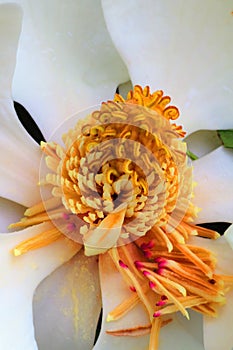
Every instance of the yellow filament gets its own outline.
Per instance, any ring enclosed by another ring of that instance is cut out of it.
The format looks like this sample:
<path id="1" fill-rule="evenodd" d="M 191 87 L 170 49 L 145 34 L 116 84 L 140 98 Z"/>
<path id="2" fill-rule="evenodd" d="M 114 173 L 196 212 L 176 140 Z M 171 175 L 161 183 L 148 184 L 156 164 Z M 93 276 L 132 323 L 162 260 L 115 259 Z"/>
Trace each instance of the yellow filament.
<path id="1" fill-rule="evenodd" d="M 190 296 L 192 297 L 186 297 L 182 299 L 177 298 L 182 303 L 185 308 L 192 308 L 192 307 L 201 305 L 206 303 L 206 299 L 201 297 L 194 297 Z M 176 306 L 178 305 L 171 305 L 164 307 L 165 308 L 159 310 L 160 315 L 170 314 L 179 311 L 179 308 Z"/>
<path id="2" fill-rule="evenodd" d="M 212 278 L 213 274 L 213 272 L 211 268 L 206 264 L 195 254 L 184 244 L 177 244 L 177 248 L 187 257 L 188 257 L 190 261 L 191 261 L 197 266 L 201 269 L 200 270 L 204 272 L 204 274 L 210 278 Z"/>
<path id="3" fill-rule="evenodd" d="M 49 199 L 39 203 L 27 209 L 24 214 L 26 216 L 33 216 L 42 212 L 46 210 L 50 210 L 55 208 L 58 207 L 61 202 L 61 200 L 55 197 L 53 197 Z"/>
<path id="4" fill-rule="evenodd" d="M 184 307 L 174 295 L 168 291 L 158 279 L 159 278 L 156 278 L 154 274 L 152 275 L 149 270 L 145 269 L 145 271 L 149 272 L 149 275 L 147 276 L 151 282 L 155 283 L 156 287 L 152 287 L 153 290 L 157 291 L 158 288 L 160 292 L 160 293 L 166 295 L 170 300 L 174 302 L 174 303 L 185 317 L 188 319 L 189 319 L 189 315 L 187 311 L 186 311 Z"/>
<path id="5" fill-rule="evenodd" d="M 120 304 L 113 310 L 108 314 L 106 322 L 114 321 L 122 317 L 126 314 L 137 305 L 140 300 L 138 294 L 133 292 L 132 291 L 132 295 Z"/>
<path id="6" fill-rule="evenodd" d="M 161 318 L 154 318 L 152 322 L 152 326 L 151 330 L 149 346 L 149 350 L 157 350 L 159 345 L 159 336 L 160 330 L 162 323 L 162 322 Z"/>
<path id="7" fill-rule="evenodd" d="M 62 235 L 60 231 L 57 228 L 53 227 L 53 228 L 37 235 L 24 241 L 19 244 L 13 249 L 13 253 L 15 256 L 19 256 L 28 252 L 29 251 L 37 249 L 48 245 L 54 242 L 59 239 Z"/>

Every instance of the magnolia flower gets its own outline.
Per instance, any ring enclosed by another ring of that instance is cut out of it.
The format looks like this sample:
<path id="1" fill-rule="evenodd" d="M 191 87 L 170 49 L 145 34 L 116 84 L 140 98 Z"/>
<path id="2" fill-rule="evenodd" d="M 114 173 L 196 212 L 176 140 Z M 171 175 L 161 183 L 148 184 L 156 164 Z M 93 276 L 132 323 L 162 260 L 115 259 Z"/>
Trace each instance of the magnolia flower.
<path id="1" fill-rule="evenodd" d="M 129 78 L 126 68 L 113 47 L 104 23 L 100 5 L 91 3 L 89 11 L 87 2 L 55 5 L 51 8 L 53 12 L 47 23 L 44 15 L 50 10 L 46 2 L 34 5 L 26 1 L 21 1 L 25 15 L 16 63 L 17 44 L 21 29 L 22 12 L 15 5 L 1 5 L 0 17 L 1 65 L 1 174 L 2 217 L 1 226 L 17 221 L 23 216 L 24 206 L 36 209 L 32 206 L 41 201 L 39 189 L 36 185 L 39 179 L 40 149 L 25 132 L 17 120 L 13 107 L 11 94 L 31 112 L 47 139 L 58 125 L 68 116 L 83 108 L 111 98 L 116 86 Z M 113 41 L 126 65 L 133 83 L 148 84 L 154 89 L 161 88 L 171 95 L 182 111 L 184 128 L 190 133 L 200 129 L 222 129 L 231 127 L 232 106 L 231 101 L 232 88 L 231 69 L 232 46 L 228 45 L 232 20 L 230 8 L 217 2 L 206 2 L 199 12 L 197 2 L 190 2 L 190 7 L 168 1 L 161 3 L 149 1 L 147 9 L 140 1 L 124 4 L 103 1 L 102 5 L 107 25 Z M 39 349 L 70 348 L 91 349 L 101 306 L 100 290 L 96 257 L 86 257 L 80 245 L 63 236 L 48 246 L 28 252 L 22 256 L 22 241 L 35 242 L 34 238 L 46 232 L 52 241 L 57 232 L 51 222 L 46 221 L 14 233 L 1 234 L 1 283 L 0 287 L 2 324 L 0 338 L 2 349 L 37 349 L 33 328 L 32 299 L 36 288 L 42 280 L 66 261 L 70 261 L 52 274 L 37 292 L 34 304 L 34 321 L 36 325 L 36 338 Z M 232 155 L 230 151 L 209 142 L 205 156 L 194 162 L 194 175 L 198 185 L 195 189 L 195 204 L 203 208 L 196 220 L 232 222 L 232 196 L 231 181 Z M 137 337 L 117 337 L 110 334 L 121 330 L 141 328 L 139 334 L 147 327 L 148 322 L 141 307 L 137 307 L 122 320 L 117 321 L 112 329 L 106 321 L 107 317 L 119 302 L 127 298 L 129 291 L 111 261 L 106 265 L 100 255 L 100 279 L 103 308 L 103 322 L 99 338 L 94 349 L 116 348 L 141 349 L 148 345 L 148 335 Z M 202 333 L 202 319 L 193 313 L 189 322 L 178 316 L 173 316 L 173 321 L 161 330 L 159 349 L 182 348 L 214 350 L 220 347 L 231 350 L 233 342 L 228 327 L 232 320 L 232 304 L 230 291 L 226 305 L 222 307 L 218 318 L 213 320 L 208 317 L 204 318 L 204 341 Z M 192 236 L 188 243 L 208 247 L 217 254 L 218 263 L 216 272 L 221 275 L 232 275 L 232 252 L 224 236 L 213 242 Z M 232 229 L 230 228 L 226 236 L 232 247 Z M 182 65 L 179 64 L 184 57 L 193 61 Z M 188 141 L 193 148 L 195 136 L 191 135 Z M 127 267 L 122 261 L 120 268 L 127 273 Z M 127 37 L 127 32 L 133 32 L 134 36 Z M 201 30 L 203 42 L 199 42 Z M 46 145 L 44 150 L 51 151 Z"/>

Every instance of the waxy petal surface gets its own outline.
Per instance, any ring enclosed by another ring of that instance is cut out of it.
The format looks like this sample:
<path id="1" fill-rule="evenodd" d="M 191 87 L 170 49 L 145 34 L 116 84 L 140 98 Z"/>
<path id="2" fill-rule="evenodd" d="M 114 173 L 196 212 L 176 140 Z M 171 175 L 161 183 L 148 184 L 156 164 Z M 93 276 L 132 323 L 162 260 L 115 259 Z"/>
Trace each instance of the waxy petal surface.
<path id="1" fill-rule="evenodd" d="M 222 146 L 212 152 L 193 162 L 194 172 L 194 181 L 198 183 L 194 190 L 194 202 L 201 210 L 198 215 L 197 222 L 214 222 L 218 221 L 227 222 L 233 222 L 233 188 L 232 184 L 233 180 L 233 152 L 231 149 L 227 149 Z"/>
<path id="2" fill-rule="evenodd" d="M 128 73 L 113 44 L 107 30 L 102 12 L 100 1 L 74 0 L 66 2 L 54 0 L 50 1 L 43 0 L 35 2 L 28 0 L 18 0 L 17 2 L 22 6 L 24 14 L 23 27 L 19 45 L 19 49 L 13 87 L 13 94 L 15 99 L 26 107 L 36 121 L 47 140 L 55 130 L 65 119 L 84 108 L 100 103 L 105 100 L 113 97 L 118 84 L 128 80 Z"/>
<path id="3" fill-rule="evenodd" d="M 0 4 L 0 45 L 1 49 L 0 54 L 0 150 L 0 196 L 19 203 L 26 206 L 32 205 L 38 201 L 40 197 L 39 190 L 36 185 L 39 178 L 40 150 L 38 146 L 31 138 L 24 129 L 20 123 L 14 110 L 11 94 L 11 87 L 16 58 L 18 40 L 21 28 L 22 12 L 18 6 L 11 4 Z"/>
<path id="4" fill-rule="evenodd" d="M 41 283 L 38 287 L 35 294 L 33 308 L 34 313 L 35 335 L 38 343 L 39 349 L 46 350 L 62 350 L 66 349 L 73 350 L 79 349 L 84 350 L 90 350 L 93 346 L 97 324 L 101 308 L 101 294 L 98 276 L 98 263 L 96 257 L 87 258 L 82 251 L 77 254 L 68 262 L 56 270 Z"/>
<path id="5" fill-rule="evenodd" d="M 9 225 L 20 220 L 22 217 L 26 208 L 16 203 L 0 197 L 0 232 L 7 232 L 8 228 Z"/>
<path id="6" fill-rule="evenodd" d="M 16 244 L 37 234 L 47 230 L 52 226 L 49 224 L 42 224 L 26 229 L 20 232 L 4 234 L 0 234 L 0 265 L 5 268 L 0 269 L 0 290 L 1 310 L 0 321 L 1 325 L 0 330 L 0 348 L 5 350 L 20 349 L 32 350 L 37 349 L 36 343 L 34 337 L 33 319 L 32 310 L 32 300 L 35 289 L 40 282 L 54 270 L 72 257 L 77 252 L 77 248 L 71 243 L 62 239 L 47 247 L 33 251 L 19 257 L 15 257 L 11 252 Z"/>
<path id="7" fill-rule="evenodd" d="M 181 115 L 179 121 L 188 133 L 201 129 L 223 129 L 232 127 L 233 100 L 233 46 L 231 45 L 233 28 L 232 11 L 232 1 L 208 0 L 204 2 L 200 0 L 192 0 L 188 1 L 182 0 L 175 1 L 171 0 L 159 1 L 150 0 L 145 3 L 139 0 L 123 1 L 102 0 L 103 9 L 108 28 L 114 42 L 129 71 L 133 84 L 148 85 L 154 90 L 164 89 L 164 93 L 172 97 L 172 103 L 180 109 Z"/>

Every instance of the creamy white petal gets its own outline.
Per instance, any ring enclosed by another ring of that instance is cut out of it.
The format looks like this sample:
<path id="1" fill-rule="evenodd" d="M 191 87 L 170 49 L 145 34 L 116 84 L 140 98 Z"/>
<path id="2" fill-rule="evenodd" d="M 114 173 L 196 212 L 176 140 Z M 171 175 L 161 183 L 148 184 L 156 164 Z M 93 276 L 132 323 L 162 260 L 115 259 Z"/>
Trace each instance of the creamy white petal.
<path id="1" fill-rule="evenodd" d="M 0 274 L 0 297 L 1 303 L 0 326 L 0 348 L 6 350 L 20 349 L 31 350 L 37 349 L 34 337 L 32 306 L 32 300 L 34 291 L 38 284 L 55 269 L 74 255 L 77 251 L 74 245 L 69 243 L 64 243 L 64 240 L 59 240 L 50 246 L 30 252 L 24 255 L 16 257 L 10 252 L 15 246 L 18 243 L 50 228 L 51 224 L 41 224 L 16 233 L 0 234 L 0 263 L 1 267 Z"/>
<path id="2" fill-rule="evenodd" d="M 187 350 L 185 349 L 194 350 L 205 350 L 203 343 L 202 316 L 193 311 L 189 311 L 190 317 L 189 321 L 181 315 L 177 314 L 173 316 L 173 321 L 169 324 L 163 328 L 161 330 L 159 348 L 159 350 L 166 350 L 170 349 L 175 350 Z"/>
<path id="3" fill-rule="evenodd" d="M 225 231 L 224 236 L 228 243 L 231 247 L 233 250 L 233 225 L 232 225 Z"/>
<path id="4" fill-rule="evenodd" d="M 232 331 L 233 317 L 233 290 L 231 289 L 227 294 L 227 300 L 226 304 L 219 309 L 219 314 L 217 318 L 204 317 L 204 338 L 205 350 L 216 350 L 220 349 L 228 350 L 232 350 L 233 346 L 233 335 Z M 224 274 L 233 275 L 233 253 L 232 248 L 227 241 L 233 242 L 233 225 L 231 225 L 226 232 L 224 236 L 215 241 L 211 240 L 203 239 L 196 237 L 192 237 L 191 243 L 202 246 L 209 249 L 215 253 L 218 261 L 216 271 L 219 273 Z"/>
<path id="5" fill-rule="evenodd" d="M 222 143 L 219 137 L 218 136 L 217 131 L 211 130 L 200 130 L 195 132 L 188 135 L 184 140 L 187 144 L 188 150 L 195 154 L 198 158 L 199 158 L 209 153 L 222 145 Z"/>
<path id="6" fill-rule="evenodd" d="M 222 146 L 203 157 L 197 160 L 193 163 L 194 171 L 194 180 L 198 183 L 194 190 L 194 202 L 198 207 L 202 208 L 198 215 L 197 222 L 216 222 L 218 221 L 233 222 L 233 185 L 232 187 L 233 179 L 233 150 L 227 149 Z"/>
<path id="7" fill-rule="evenodd" d="M 18 221 L 22 218 L 25 211 L 25 207 L 14 202 L 5 199 L 0 197 L 0 232 L 7 232 L 8 226 L 13 223 Z"/>
<path id="8" fill-rule="evenodd" d="M 232 64 L 233 58 L 232 33 L 233 29 L 232 12 L 232 1 L 207 0 L 204 2 L 200 0 L 180 0 L 176 1 L 170 0 L 159 1 L 149 0 L 145 2 L 138 0 L 125 1 L 101 0 L 108 28 L 113 40 L 129 70 L 130 76 L 134 84 L 150 85 L 154 89 L 161 89 L 172 98 L 172 103 L 178 106 L 181 112 L 180 123 L 184 124 L 185 128 L 188 132 L 205 129 L 232 128 L 233 103 L 233 68 Z"/>
<path id="9" fill-rule="evenodd" d="M 108 34 L 102 12 L 100 0 L 72 0 L 67 2 L 54 0 L 50 1 L 44 0 L 33 2 L 29 0 L 16 0 L 22 5 L 24 13 L 23 30 L 21 35 L 16 69 L 14 78 L 13 91 L 14 99 L 23 104 L 37 122 L 47 139 L 58 125 L 66 118 L 82 109 L 96 104 L 113 97 L 116 88 L 118 84 L 128 80 L 128 73 Z"/>
<path id="10" fill-rule="evenodd" d="M 27 133 L 21 125 L 14 110 L 11 98 L 11 85 L 15 64 L 19 34 L 21 29 L 22 12 L 18 6 L 11 4 L 0 4 L 0 45 L 1 49 L 0 54 L 0 150 L 0 196 L 19 203 L 26 206 L 32 205 L 39 200 L 39 190 L 36 186 L 38 179 L 38 171 L 40 159 L 40 152 L 39 148 Z"/>
<path id="11" fill-rule="evenodd" d="M 98 276 L 98 263 L 96 257 L 86 258 L 82 250 L 68 262 L 56 270 L 39 285 L 34 296 L 34 317 L 35 333 L 39 349 L 42 350 L 56 350 L 73 349 L 88 350 L 92 348 L 101 307 L 101 294 Z"/>

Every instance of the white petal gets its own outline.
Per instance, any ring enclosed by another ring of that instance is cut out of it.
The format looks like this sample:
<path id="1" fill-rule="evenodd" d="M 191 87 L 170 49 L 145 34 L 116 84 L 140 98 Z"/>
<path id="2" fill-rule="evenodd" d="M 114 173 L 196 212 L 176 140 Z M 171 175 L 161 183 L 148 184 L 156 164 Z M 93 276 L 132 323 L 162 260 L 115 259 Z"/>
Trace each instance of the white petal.
<path id="1" fill-rule="evenodd" d="M 38 171 L 40 159 L 40 153 L 39 148 L 23 128 L 19 122 L 14 110 L 11 98 L 11 83 L 14 70 L 17 48 L 18 39 L 21 28 L 21 21 L 22 13 L 18 6 L 11 4 L 0 4 L 0 45 L 1 49 L 0 54 L 0 136 L 0 196 L 14 201 L 26 206 L 32 205 L 39 200 L 39 190 L 36 186 L 38 179 Z"/>
<path id="2" fill-rule="evenodd" d="M 0 348 L 6 350 L 20 349 L 33 350 L 37 348 L 34 338 L 33 322 L 32 317 L 32 300 L 34 291 L 38 284 L 55 269 L 74 255 L 77 250 L 73 244 L 64 244 L 64 240 L 59 240 L 50 246 L 30 252 L 24 255 L 18 257 L 14 257 L 11 252 L 14 247 L 18 243 L 50 228 L 51 224 L 41 224 L 16 233 L 0 235 L 0 263 L 1 267 L 0 274 L 0 297 L 1 303 L 0 326 Z"/>
<path id="3" fill-rule="evenodd" d="M 202 209 L 198 215 L 197 222 L 216 222 L 218 221 L 233 222 L 233 185 L 232 187 L 233 179 L 233 152 L 231 149 L 227 149 L 222 146 L 193 163 L 194 171 L 194 180 L 198 183 L 194 190 L 195 197 L 194 198 L 194 203 Z"/>
<path id="4" fill-rule="evenodd" d="M 228 350 L 232 350 L 233 346 L 233 335 L 232 331 L 233 317 L 233 290 L 232 290 L 226 294 L 227 300 L 226 304 L 219 309 L 219 314 L 217 318 L 204 317 L 204 338 L 205 350 L 216 350 L 220 349 Z M 223 274 L 233 275 L 233 255 L 232 248 L 227 241 L 233 242 L 233 224 L 228 229 L 224 235 L 215 241 L 206 239 L 202 239 L 197 237 L 192 237 L 191 243 L 202 246 L 209 249 L 215 253 L 217 258 L 217 265 L 216 272 Z"/>
<path id="5" fill-rule="evenodd" d="M 46 138 L 49 138 L 54 129 L 67 117 L 82 109 L 96 104 L 113 97 L 116 88 L 118 84 L 128 80 L 128 73 L 109 36 L 103 17 L 100 1 L 84 0 L 74 0 L 67 2 L 54 0 L 50 1 L 44 0 L 33 2 L 29 0 L 18 0 L 24 11 L 23 31 L 21 36 L 13 87 L 14 99 L 23 104 L 37 122 Z"/>
<path id="6" fill-rule="evenodd" d="M 161 330 L 159 348 L 159 350 L 166 350 L 170 349 L 175 350 L 187 350 L 185 349 L 194 350 L 205 350 L 203 343 L 202 317 L 202 316 L 191 310 L 189 311 L 190 317 L 189 321 L 181 315 L 177 314 L 173 317 L 173 321 L 169 324 L 163 328 Z"/>
<path id="7" fill-rule="evenodd" d="M 232 225 L 225 231 L 224 236 L 228 243 L 231 247 L 233 250 L 233 225 Z"/>
<path id="8" fill-rule="evenodd" d="M 123 1 L 101 0 L 108 28 L 113 40 L 128 68 L 133 84 L 149 85 L 154 89 L 161 89 L 172 98 L 172 103 L 179 107 L 181 114 L 180 122 L 184 124 L 186 130 L 190 132 L 200 129 L 232 128 L 233 103 L 233 69 L 232 64 L 233 58 L 232 33 L 233 28 L 232 13 L 232 2 L 213 0 L 192 0 L 188 1 L 182 0 L 175 1 L 171 0 L 157 1 L 149 0 L 145 3 L 140 0 Z"/>
<path id="9" fill-rule="evenodd" d="M 9 225 L 20 220 L 22 218 L 25 211 L 25 207 L 23 207 L 23 206 L 13 202 L 0 197 L 0 232 L 7 232 L 7 229 Z"/>
<path id="10" fill-rule="evenodd" d="M 146 314 L 142 305 L 139 305 L 133 309 L 122 319 L 111 322 L 106 322 L 107 315 L 111 311 L 127 297 L 129 297 L 131 292 L 122 279 L 122 277 L 109 257 L 105 255 L 104 258 L 100 255 L 100 278 L 102 295 L 103 309 L 102 328 L 97 342 L 93 350 L 108 350 L 111 346 L 111 350 L 140 350 L 146 348 L 148 344 L 148 336 L 132 337 L 122 337 L 110 335 L 105 332 L 108 330 L 118 330 L 124 328 L 136 327 L 140 325 L 147 325 L 149 322 Z"/>
<path id="11" fill-rule="evenodd" d="M 40 284 L 36 291 L 34 298 L 34 316 L 35 332 L 38 345 L 40 350 L 52 350 L 77 349 L 88 350 L 92 348 L 94 341 L 96 329 L 101 307 L 101 295 L 98 277 L 98 265 L 96 257 L 86 258 L 82 251 L 76 255 L 71 260 L 55 271 Z"/>
<path id="12" fill-rule="evenodd" d="M 233 319 L 233 289 L 227 294 L 227 301 L 226 305 L 219 310 L 219 314 L 217 319 L 210 318 L 204 317 L 204 338 L 205 350 L 219 350 L 220 348 L 226 350 L 233 350 L 233 335 L 232 331 Z"/>
<path id="13" fill-rule="evenodd" d="M 195 154 L 198 158 L 199 158 L 209 153 L 222 145 L 222 143 L 219 137 L 218 136 L 217 131 L 211 130 L 199 130 L 187 136 L 184 140 L 187 144 L 188 150 Z"/>

